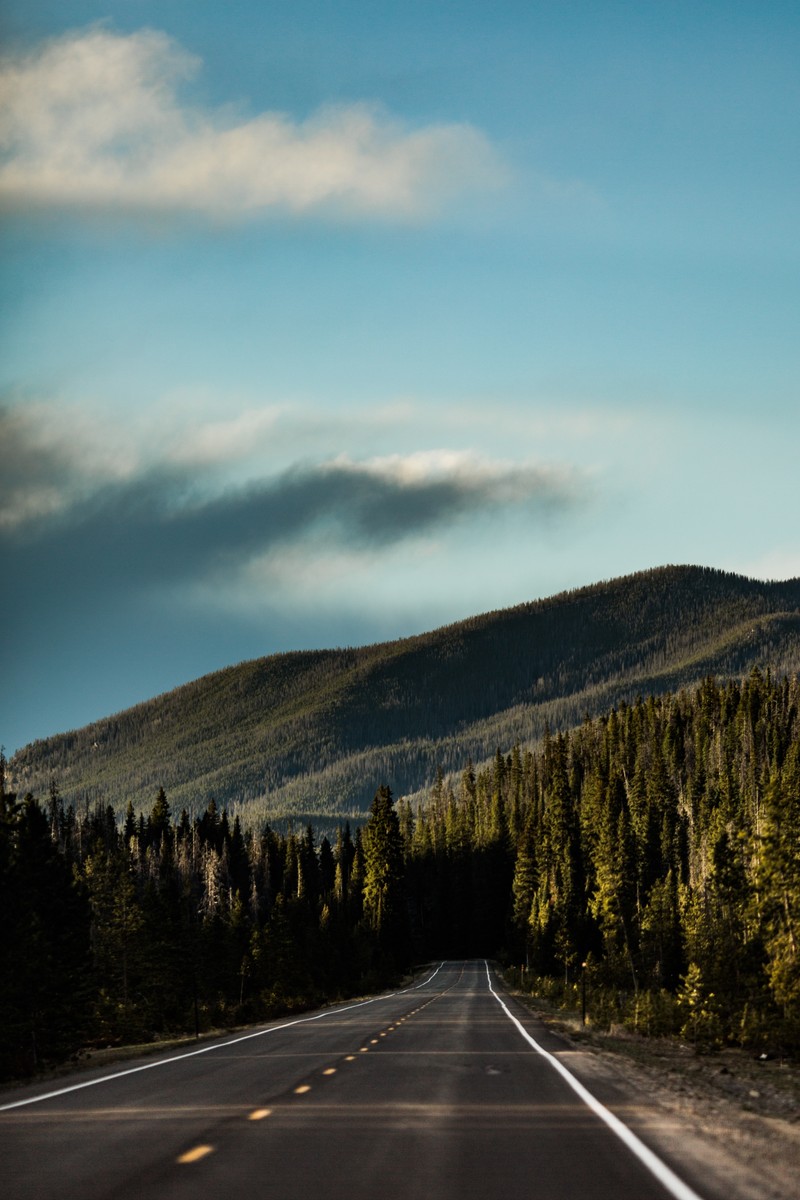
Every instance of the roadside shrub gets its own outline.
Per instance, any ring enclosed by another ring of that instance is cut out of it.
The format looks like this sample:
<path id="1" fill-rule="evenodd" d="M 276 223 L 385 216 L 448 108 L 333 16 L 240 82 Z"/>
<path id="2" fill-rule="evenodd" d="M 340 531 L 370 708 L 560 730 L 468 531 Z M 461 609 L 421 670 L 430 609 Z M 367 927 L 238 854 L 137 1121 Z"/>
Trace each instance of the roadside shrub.
<path id="1" fill-rule="evenodd" d="M 676 999 L 673 995 L 664 989 L 656 991 L 640 991 L 630 998 L 623 1023 L 627 1029 L 639 1034 L 650 1037 L 660 1037 L 671 1036 L 677 1033 L 680 1027 L 680 1016 Z"/>
<path id="2" fill-rule="evenodd" d="M 685 976 L 683 976 L 677 998 L 677 1005 L 683 1020 L 680 1030 L 681 1036 L 691 1043 L 696 1053 L 709 1052 L 719 1048 L 723 1039 L 723 1032 L 714 994 L 706 989 L 699 966 L 695 963 L 690 963 Z"/>

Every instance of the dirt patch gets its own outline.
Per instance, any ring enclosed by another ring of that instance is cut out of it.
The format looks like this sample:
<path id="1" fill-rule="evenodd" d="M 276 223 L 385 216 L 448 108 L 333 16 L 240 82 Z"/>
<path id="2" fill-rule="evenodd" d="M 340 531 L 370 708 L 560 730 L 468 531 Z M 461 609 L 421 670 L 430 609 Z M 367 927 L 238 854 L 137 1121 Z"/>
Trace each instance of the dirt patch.
<path id="1" fill-rule="evenodd" d="M 700 1194 L 734 1200 L 797 1200 L 800 1195 L 800 1071 L 796 1065 L 756 1057 L 741 1050 L 727 1048 L 710 1055 L 695 1055 L 690 1047 L 671 1039 L 649 1039 L 616 1029 L 608 1033 L 582 1027 L 579 1019 L 548 1008 L 525 995 L 514 994 L 571 1047 L 558 1055 L 590 1088 L 592 1081 L 603 1081 L 620 1096 L 619 1114 L 674 1165 L 684 1164 Z"/>

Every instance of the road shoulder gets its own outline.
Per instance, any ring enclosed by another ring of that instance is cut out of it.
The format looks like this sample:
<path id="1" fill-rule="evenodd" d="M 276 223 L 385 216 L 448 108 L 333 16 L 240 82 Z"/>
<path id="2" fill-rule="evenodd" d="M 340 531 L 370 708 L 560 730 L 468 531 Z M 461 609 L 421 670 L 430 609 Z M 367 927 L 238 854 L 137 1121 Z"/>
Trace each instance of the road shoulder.
<path id="1" fill-rule="evenodd" d="M 800 1073 L 797 1068 L 755 1058 L 736 1050 L 698 1057 L 688 1048 L 668 1040 L 638 1038 L 617 1030 L 608 1035 L 581 1029 L 579 1022 L 540 1006 L 530 997 L 511 991 L 514 1000 L 544 1024 L 555 1043 L 547 1046 L 578 1079 L 684 1177 L 704 1195 L 737 1200 L 796 1200 L 800 1175 Z"/>

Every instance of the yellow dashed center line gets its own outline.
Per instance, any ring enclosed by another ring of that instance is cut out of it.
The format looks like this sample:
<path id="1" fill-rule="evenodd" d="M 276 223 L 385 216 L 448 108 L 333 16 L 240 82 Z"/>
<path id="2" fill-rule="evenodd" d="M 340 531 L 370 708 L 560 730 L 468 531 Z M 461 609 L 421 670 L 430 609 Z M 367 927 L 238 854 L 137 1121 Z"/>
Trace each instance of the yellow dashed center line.
<path id="1" fill-rule="evenodd" d="M 248 1119 L 252 1121 L 259 1121 L 271 1115 L 271 1109 L 267 1108 L 263 1108 L 261 1109 L 257 1109 L 250 1113 Z"/>
<path id="2" fill-rule="evenodd" d="M 368 1052 L 368 1046 L 364 1046 L 360 1048 L 359 1053 L 364 1053 Z"/>
<path id="3" fill-rule="evenodd" d="M 336 1067 L 330 1067 L 321 1072 L 325 1076 L 330 1076 L 336 1073 Z"/>
<path id="4" fill-rule="evenodd" d="M 294 1089 L 294 1093 L 299 1095 L 307 1093 L 311 1090 L 311 1085 L 306 1084 L 302 1084 Z"/>
<path id="5" fill-rule="evenodd" d="M 356 1056 L 354 1055 L 350 1055 L 345 1058 L 345 1062 L 350 1062 L 355 1061 Z"/>
<path id="6" fill-rule="evenodd" d="M 187 1164 L 196 1162 L 213 1152 L 214 1147 L 207 1145 L 199 1145 L 179 1156 L 176 1161 L 180 1164 Z"/>

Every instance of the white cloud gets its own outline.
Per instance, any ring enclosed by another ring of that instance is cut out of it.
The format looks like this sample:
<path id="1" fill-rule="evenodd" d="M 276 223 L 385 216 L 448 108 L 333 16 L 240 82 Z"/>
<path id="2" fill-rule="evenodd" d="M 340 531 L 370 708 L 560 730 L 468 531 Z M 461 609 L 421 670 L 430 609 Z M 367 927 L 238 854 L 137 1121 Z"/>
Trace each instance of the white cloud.
<path id="1" fill-rule="evenodd" d="M 248 408 L 232 418 L 205 422 L 182 432 L 170 455 L 174 462 L 188 465 L 207 466 L 244 459 L 265 448 L 274 432 L 281 415 L 286 410 L 277 406 L 258 409 Z"/>
<path id="2" fill-rule="evenodd" d="M 207 111 L 180 103 L 178 88 L 201 64 L 162 32 L 145 30 L 127 36 L 96 28 L 59 38 L 25 57 L 5 60 L 0 71 L 0 198 L 5 204 L 192 212 L 222 218 L 256 215 L 271 210 L 410 218 L 433 212 L 448 198 L 466 189 L 498 186 L 506 172 L 484 134 L 467 124 L 450 124 L 408 129 L 377 107 L 361 104 L 323 109 L 303 122 L 273 111 L 243 119 L 225 110 Z"/>

